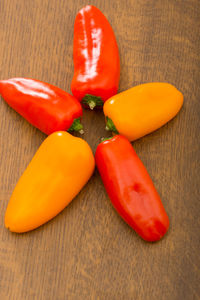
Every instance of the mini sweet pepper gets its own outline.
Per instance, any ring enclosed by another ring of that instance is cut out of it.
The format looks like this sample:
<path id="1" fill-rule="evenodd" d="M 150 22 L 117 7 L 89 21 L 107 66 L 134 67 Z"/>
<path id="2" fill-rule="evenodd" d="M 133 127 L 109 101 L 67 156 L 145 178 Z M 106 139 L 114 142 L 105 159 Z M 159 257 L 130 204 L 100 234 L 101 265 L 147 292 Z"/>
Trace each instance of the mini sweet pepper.
<path id="1" fill-rule="evenodd" d="M 152 242 L 160 240 L 166 233 L 169 227 L 169 220 L 158 193 L 144 165 L 137 155 L 130 142 L 124 136 L 116 135 L 115 136 L 100 143 L 97 148 L 95 155 L 96 163 L 108 195 L 113 205 L 122 218 L 146 241 Z"/>
<path id="2" fill-rule="evenodd" d="M 107 19 L 99 9 L 91 5 L 87 5 L 80 10 L 77 15 L 75 20 L 74 29 L 73 56 L 74 64 L 74 74 L 71 85 L 71 89 L 74 96 L 80 101 L 92 109 L 96 106 L 101 107 L 105 101 L 113 95 L 117 93 L 119 83 L 120 71 L 120 63 L 118 47 L 113 30 Z"/>
<path id="3" fill-rule="evenodd" d="M 129 139 L 129 141 L 133 141 L 150 133 L 161 127 L 174 117 L 180 110 L 183 104 L 183 96 L 181 92 L 177 90 L 174 86 L 168 83 L 153 82 L 139 85 L 116 95 L 106 101 L 103 108 L 107 124 L 106 128 L 116 133 L 120 133 Z"/>
<path id="4" fill-rule="evenodd" d="M 90 178 L 93 172 L 95 164 L 92 152 L 87 142 L 66 132 L 55 132 L 47 137 L 38 150 L 30 163 L 18 182 L 15 188 L 8 204 L 5 216 L 5 226 L 11 231 L 20 233 L 32 230 L 48 221 L 54 217 L 65 208 L 80 191 Z"/>
<path id="5" fill-rule="evenodd" d="M 48 135 L 56 131 L 64 130 L 73 131 L 82 131 L 83 125 L 79 122 L 82 115 L 82 108 L 79 102 L 76 98 L 57 87 L 41 81 L 27 78 L 13 78 L 6 80 L 0 80 L 0 94 L 9 105 L 35 127 Z"/>

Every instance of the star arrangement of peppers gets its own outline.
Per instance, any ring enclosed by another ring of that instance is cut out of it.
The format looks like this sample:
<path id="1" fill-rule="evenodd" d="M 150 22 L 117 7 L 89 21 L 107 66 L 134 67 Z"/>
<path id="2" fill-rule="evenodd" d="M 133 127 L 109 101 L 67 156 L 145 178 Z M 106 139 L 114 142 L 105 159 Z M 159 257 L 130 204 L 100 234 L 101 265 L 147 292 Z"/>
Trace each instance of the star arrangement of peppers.
<path id="1" fill-rule="evenodd" d="M 74 27 L 74 42 L 73 46 L 74 74 L 71 85 L 73 96 L 55 86 L 36 80 L 25 78 L 16 78 L 5 80 L 0 80 L 0 94 L 8 104 L 29 122 L 43 132 L 49 135 L 41 145 L 15 187 L 7 207 L 5 218 L 5 225 L 10 231 L 20 233 L 32 230 L 40 226 L 54 217 L 65 208 L 80 191 L 92 175 L 96 164 L 111 202 L 121 216 L 144 240 L 152 242 L 160 240 L 165 234 L 169 227 L 169 219 L 163 206 L 159 195 L 145 167 L 137 155 L 130 142 L 140 138 L 163 126 L 177 114 L 183 105 L 183 95 L 171 84 L 157 82 L 142 84 L 121 93 L 117 94 L 120 75 L 120 63 L 118 47 L 114 33 L 111 26 L 106 18 L 99 9 L 91 5 L 87 5 L 79 11 L 76 17 Z M 106 122 L 106 129 L 112 131 L 114 136 L 103 140 L 98 146 L 94 157 L 91 149 L 87 142 L 69 133 L 75 131 L 83 132 L 83 127 L 80 121 L 83 113 L 81 104 L 91 109 L 98 108 L 103 108 Z"/>

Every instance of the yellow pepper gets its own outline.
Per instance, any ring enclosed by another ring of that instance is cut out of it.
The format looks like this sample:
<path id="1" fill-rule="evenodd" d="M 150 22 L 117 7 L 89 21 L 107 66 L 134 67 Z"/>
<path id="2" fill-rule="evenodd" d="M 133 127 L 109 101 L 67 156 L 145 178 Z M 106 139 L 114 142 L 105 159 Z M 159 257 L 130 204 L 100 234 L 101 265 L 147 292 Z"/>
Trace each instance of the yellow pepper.
<path id="1" fill-rule="evenodd" d="M 95 166 L 94 157 L 90 148 L 86 141 L 80 138 L 75 137 L 66 132 L 55 132 L 46 138 L 34 156 L 32 160 L 18 182 L 15 188 L 8 205 L 5 216 L 5 225 L 10 231 L 17 232 L 26 232 L 34 229 L 48 221 L 54 217 L 65 208 L 80 191 L 92 175 Z"/>
<path id="2" fill-rule="evenodd" d="M 107 124 L 106 128 L 116 133 L 120 133 L 126 137 L 131 141 L 133 141 L 152 132 L 165 124 L 177 114 L 181 108 L 183 103 L 183 96 L 181 92 L 176 89 L 173 85 L 166 83 L 160 83 L 157 82 L 153 83 L 148 83 L 139 85 L 112 97 L 106 101 L 103 108 Z"/>

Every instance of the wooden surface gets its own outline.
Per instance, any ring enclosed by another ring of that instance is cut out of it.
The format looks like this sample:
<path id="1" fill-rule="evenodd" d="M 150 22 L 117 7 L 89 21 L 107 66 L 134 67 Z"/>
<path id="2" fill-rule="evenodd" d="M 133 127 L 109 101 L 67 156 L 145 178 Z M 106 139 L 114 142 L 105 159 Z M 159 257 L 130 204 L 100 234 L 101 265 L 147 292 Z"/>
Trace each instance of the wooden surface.
<path id="1" fill-rule="evenodd" d="M 140 83 L 155 81 L 167 81 L 174 85 L 184 93 L 184 107 L 175 119 L 156 132 L 135 142 L 134 147 L 147 168 L 155 183 L 170 218 L 171 226 L 169 232 L 164 239 L 155 244 L 145 243 L 125 224 L 112 207 L 97 171 L 76 199 L 59 215 L 47 224 L 32 232 L 19 235 L 11 233 L 4 228 L 4 216 L 7 204 L 17 181 L 45 137 L 46 136 L 31 126 L 0 99 L 0 265 L 0 300 L 42 299 L 77 300 L 81 299 L 136 300 L 183 300 L 200 299 L 200 251 L 199 216 L 200 206 L 199 183 L 199 146 L 200 56 L 200 0 L 115 0 L 105 1 L 89 1 L 100 8 L 112 25 L 118 41 L 121 58 L 121 76 L 120 87 L 121 91 Z M 70 84 L 73 73 L 72 48 L 73 34 L 73 24 L 77 11 L 88 2 L 84 0 L 0 0 L 0 79 L 15 77 L 29 77 L 45 81 L 70 91 Z M 88 141 L 94 151 L 101 137 L 106 135 L 103 113 L 85 111 L 83 121 L 85 128 L 84 138 Z"/>

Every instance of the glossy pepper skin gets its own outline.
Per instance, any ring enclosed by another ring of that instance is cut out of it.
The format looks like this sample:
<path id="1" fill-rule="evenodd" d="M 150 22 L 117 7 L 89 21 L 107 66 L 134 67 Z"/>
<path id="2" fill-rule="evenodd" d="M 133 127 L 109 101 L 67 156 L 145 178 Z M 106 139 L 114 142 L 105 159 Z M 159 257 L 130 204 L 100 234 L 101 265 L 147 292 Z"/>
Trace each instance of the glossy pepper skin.
<path id="1" fill-rule="evenodd" d="M 118 47 L 113 30 L 107 19 L 99 9 L 91 5 L 87 5 L 79 11 L 76 17 L 74 27 L 73 57 L 74 63 L 74 74 L 71 85 L 71 89 L 74 96 L 92 109 L 96 106 L 102 106 L 106 100 L 117 93 L 120 75 L 120 63 Z"/>
<path id="2" fill-rule="evenodd" d="M 14 190 L 8 205 L 5 216 L 5 225 L 10 231 L 20 233 L 32 230 L 40 226 L 54 217 L 65 208 L 80 191 L 90 178 L 93 172 L 95 164 L 94 157 L 90 148 L 86 141 L 80 138 L 75 137 L 66 132 L 55 132 L 46 138 L 38 150 L 30 163 L 18 182 Z"/>
<path id="3" fill-rule="evenodd" d="M 139 85 L 116 95 L 107 100 L 103 108 L 107 123 L 107 129 L 123 135 L 129 139 L 129 141 L 133 141 L 150 133 L 158 129 L 172 119 L 180 110 L 183 104 L 183 96 L 181 92 L 177 90 L 174 86 L 168 83 L 163 83 L 155 82 L 153 83 L 148 83 Z"/>
<path id="4" fill-rule="evenodd" d="M 9 105 L 35 127 L 48 135 L 56 131 L 62 130 L 79 131 L 83 128 L 80 122 L 80 118 L 82 115 L 82 107 L 77 99 L 59 88 L 49 84 L 37 80 L 24 78 L 14 78 L 6 80 L 0 80 L 0 94 Z"/>
<path id="5" fill-rule="evenodd" d="M 167 231 L 169 226 L 169 220 L 161 201 L 160 197 L 157 192 L 151 179 L 146 169 L 128 140 L 124 137 L 120 135 L 117 135 L 112 138 L 103 142 L 98 145 L 95 156 L 96 163 L 105 187 L 111 201 L 113 205 L 123 219 L 145 240 L 151 242 L 161 239 Z"/>

